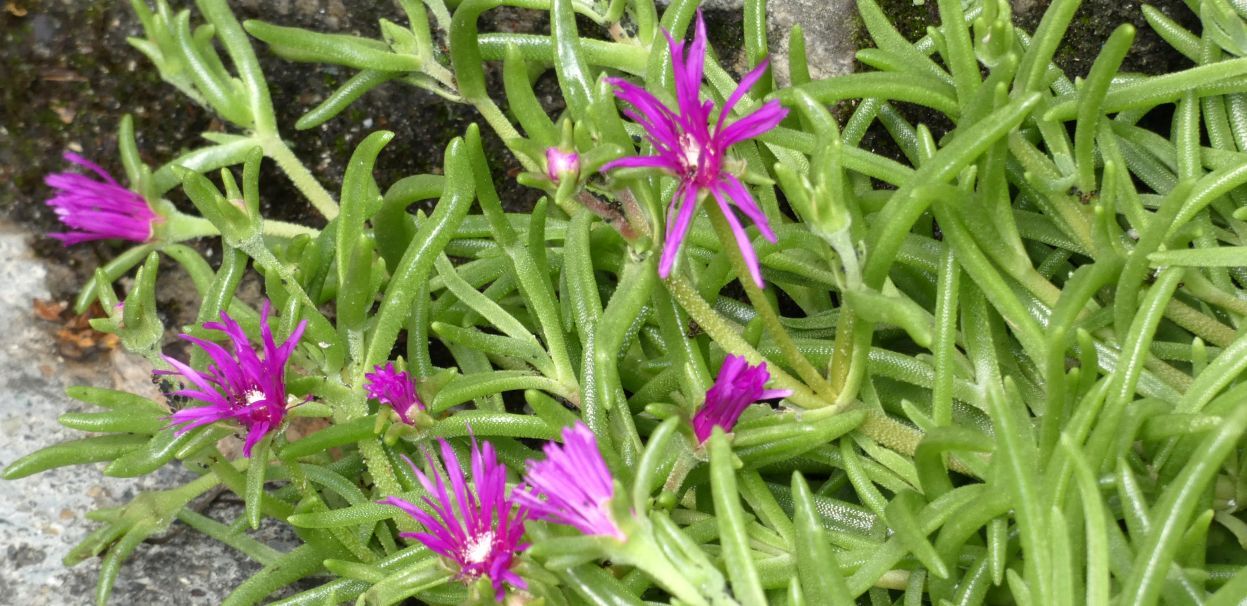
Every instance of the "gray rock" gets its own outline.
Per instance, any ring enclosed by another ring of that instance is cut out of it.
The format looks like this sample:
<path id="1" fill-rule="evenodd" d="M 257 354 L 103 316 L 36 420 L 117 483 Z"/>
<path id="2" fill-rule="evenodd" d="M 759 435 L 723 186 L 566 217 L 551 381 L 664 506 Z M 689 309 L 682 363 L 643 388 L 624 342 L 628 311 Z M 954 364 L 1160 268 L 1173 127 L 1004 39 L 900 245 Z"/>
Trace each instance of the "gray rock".
<path id="1" fill-rule="evenodd" d="M 776 75 L 781 85 L 788 84 L 788 52 L 790 30 L 799 24 L 803 30 L 811 76 L 816 79 L 849 73 L 853 71 L 856 48 L 855 40 L 859 24 L 854 0 L 777 0 L 768 5 L 768 39 L 773 55 L 773 63 Z"/>
<path id="2" fill-rule="evenodd" d="M 856 37 L 860 22 L 854 0 L 770 0 L 767 4 L 767 31 L 773 70 L 781 86 L 789 82 L 788 56 L 789 38 L 792 27 L 799 25 L 803 28 L 811 77 L 820 78 L 850 73 L 853 69 Z M 702 0 L 701 7 L 707 11 L 721 11 L 739 13 L 743 8 L 744 0 Z M 731 45 L 740 45 L 740 40 L 714 40 L 715 34 L 710 32 L 711 42 L 721 42 Z M 658 0 L 661 5 L 669 4 L 669 0 Z M 751 66 L 741 65 L 745 69 Z"/>

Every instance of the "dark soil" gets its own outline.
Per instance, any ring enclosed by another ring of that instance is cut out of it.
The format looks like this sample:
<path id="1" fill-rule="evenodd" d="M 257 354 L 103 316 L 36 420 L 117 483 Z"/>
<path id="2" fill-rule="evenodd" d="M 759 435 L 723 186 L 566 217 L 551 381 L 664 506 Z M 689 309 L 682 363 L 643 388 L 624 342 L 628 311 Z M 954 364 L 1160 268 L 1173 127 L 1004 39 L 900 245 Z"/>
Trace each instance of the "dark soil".
<path id="1" fill-rule="evenodd" d="M 38 235 L 58 228 L 54 215 L 41 203 L 50 193 L 42 177 L 63 167 L 61 153 L 67 149 L 78 151 L 119 175 L 122 170 L 116 156 L 116 126 L 125 111 L 134 116 L 140 151 L 147 164 L 157 166 L 202 144 L 201 132 L 229 130 L 211 114 L 162 81 L 147 59 L 127 43 L 125 38 L 143 33 L 127 2 L 108 0 L 14 0 L 0 14 L 0 83 L 0 215 Z M 340 188 L 343 169 L 355 145 L 373 130 L 393 130 L 397 135 L 377 162 L 376 178 L 383 189 L 408 174 L 441 172 L 443 147 L 478 117 L 473 109 L 404 84 L 390 83 L 373 90 L 333 120 L 309 131 L 296 131 L 292 125 L 354 72 L 334 66 L 291 63 L 276 56 L 258 41 L 255 45 L 270 86 L 283 134 L 314 175 L 333 193 Z M 243 0 L 231 3 L 239 19 L 262 18 L 283 25 L 377 37 L 379 17 L 405 24 L 403 13 L 390 3 L 331 0 Z M 266 161 L 261 190 L 265 216 L 319 226 L 323 221 L 272 163 Z M 504 177 L 520 169 L 498 138 L 484 128 L 486 152 L 492 158 L 499 192 L 512 209 L 529 208 L 539 194 Z M 86 244 L 66 249 L 52 239 L 35 237 L 38 253 L 77 268 L 80 278 L 121 249 L 120 245 L 105 243 Z M 481 30 L 541 32 L 546 27 L 544 16 L 534 11 L 502 10 L 490 11 L 482 21 Z M 538 92 L 553 92 L 553 82 L 542 82 Z M 190 2 L 173 2 L 176 9 Z"/>
<path id="2" fill-rule="evenodd" d="M 1135 40 L 1122 66 L 1122 71 L 1150 74 L 1162 74 L 1193 67 L 1193 63 L 1172 49 L 1148 24 L 1144 18 L 1140 3 L 1132 0 L 1088 0 L 1083 2 L 1072 20 L 1068 31 L 1054 59 L 1069 77 L 1086 76 L 1105 41 L 1118 26 L 1124 23 L 1131 23 L 1136 29 Z M 1148 0 L 1147 3 L 1192 32 L 1198 33 L 1201 29 L 1198 16 L 1191 11 L 1183 0 Z M 1019 23 L 1027 32 L 1034 32 L 1050 2 L 1035 1 L 1029 9 L 1016 15 Z"/>
<path id="3" fill-rule="evenodd" d="M 1170 46 L 1154 32 L 1144 19 L 1140 2 L 1132 0 L 1084 0 L 1074 16 L 1054 60 L 1070 78 L 1086 75 L 1107 38 L 1120 24 L 1131 23 L 1136 29 L 1136 36 L 1130 52 L 1123 63 L 1122 70 L 1153 74 L 1166 73 L 1192 67 L 1191 62 L 1172 50 Z M 940 21 L 936 0 L 918 4 L 910 0 L 877 0 L 898 30 L 908 39 L 915 40 L 925 35 L 928 25 Z M 1200 29 L 1199 19 L 1187 6 L 1185 0 L 1148 0 L 1147 3 L 1189 30 L 1198 33 Z M 1014 0 L 1016 23 L 1028 33 L 1034 33 L 1050 4 L 1051 0 Z M 863 27 L 859 47 L 872 45 Z"/>
<path id="4" fill-rule="evenodd" d="M 1053 61 L 1071 78 L 1085 77 L 1107 38 L 1121 24 L 1130 22 L 1136 29 L 1135 40 L 1122 65 L 1122 71 L 1150 74 L 1162 74 L 1193 67 L 1193 63 L 1174 50 L 1146 23 L 1139 2 L 1118 0 L 1084 0 L 1073 18 Z M 936 0 L 917 5 L 911 0 L 877 0 L 897 30 L 912 42 L 926 35 L 928 24 L 940 22 Z M 895 102 L 893 106 L 913 124 L 926 124 L 937 141 L 955 126 L 946 115 L 922 106 Z M 904 163 L 909 162 L 886 130 L 877 121 L 868 131 L 861 144 L 864 149 Z M 1149 4 L 1194 33 L 1200 31 L 1199 19 L 1182 0 L 1149 0 Z M 1052 2 L 1045 0 L 1033 0 L 1028 2 L 1014 1 L 1013 6 L 1025 6 L 1015 14 L 1015 24 L 1032 35 Z M 856 102 L 844 102 L 836 110 L 843 120 L 848 118 L 856 106 Z M 873 43 L 864 27 L 859 27 L 858 48 L 872 47 Z M 1158 124 L 1163 128 L 1169 124 L 1162 106 L 1156 119 L 1145 120 L 1142 125 Z"/>
<path id="5" fill-rule="evenodd" d="M 141 153 L 148 164 L 159 165 L 201 144 L 201 132 L 227 130 L 226 126 L 164 82 L 144 57 L 125 42 L 142 31 L 127 2 L 108 0 L 7 0 L 0 12 L 0 184 L 0 215 L 38 234 L 53 230 L 58 223 L 42 202 L 49 194 L 42 176 L 62 169 L 61 152 L 73 148 L 119 174 L 115 133 L 118 120 L 126 111 L 134 115 Z M 353 73 L 347 68 L 292 63 L 272 55 L 263 43 L 255 44 L 269 82 L 284 134 L 305 163 L 331 192 L 340 187 L 343 168 L 355 145 L 372 130 L 389 129 L 398 135 L 379 159 L 375 176 L 383 188 L 409 174 L 441 171 L 443 146 L 478 118 L 474 110 L 401 83 L 388 83 L 365 95 L 340 116 L 309 131 L 294 131 L 293 123 Z M 1174 52 L 1144 23 L 1138 3 L 1113 0 L 1085 0 L 1056 59 L 1071 76 L 1085 74 L 1107 35 L 1121 22 L 1135 23 L 1139 34 L 1124 69 L 1156 73 L 1189 67 L 1189 62 Z M 231 3 L 240 19 L 261 18 L 280 24 L 377 37 L 379 17 L 403 23 L 405 18 L 393 3 L 350 0 L 236 0 Z M 51 239 L 35 237 L 36 251 L 74 270 L 70 279 L 52 286 L 64 297 L 94 268 L 120 251 L 118 244 L 96 243 L 65 249 Z M 323 222 L 273 164 L 266 161 L 262 190 L 266 216 L 317 225 Z M 499 140 L 485 127 L 486 151 L 493 161 L 495 181 L 505 202 L 514 210 L 529 208 L 539 193 L 517 185 L 511 177 L 519 168 Z M 731 69 L 740 55 L 741 22 L 738 11 L 706 13 L 720 59 Z M 498 8 L 482 17 L 481 31 L 548 32 L 546 18 L 540 12 Z M 934 1 L 916 7 L 911 0 L 880 0 L 903 34 L 916 39 L 936 17 Z M 1196 18 L 1180 0 L 1156 0 L 1152 4 L 1185 26 L 1197 28 Z M 538 94 L 553 114 L 563 109 L 552 74 L 538 81 Z M 915 107 L 903 108 L 913 121 L 927 123 L 937 135 L 951 127 L 947 120 Z M 1038 1 L 1018 16 L 1023 28 L 1033 31 L 1048 3 Z M 890 157 L 900 155 L 879 132 L 863 143 Z M 191 2 L 174 0 L 175 9 Z M 497 73 L 489 72 L 497 91 Z"/>

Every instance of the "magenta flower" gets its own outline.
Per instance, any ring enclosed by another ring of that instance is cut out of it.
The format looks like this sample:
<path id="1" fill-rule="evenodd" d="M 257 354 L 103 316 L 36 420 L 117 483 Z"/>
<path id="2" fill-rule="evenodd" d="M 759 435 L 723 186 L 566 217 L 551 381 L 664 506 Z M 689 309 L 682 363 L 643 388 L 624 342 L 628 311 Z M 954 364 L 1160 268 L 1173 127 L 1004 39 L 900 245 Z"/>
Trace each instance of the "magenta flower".
<path id="1" fill-rule="evenodd" d="M 792 394 L 791 390 L 767 390 L 763 387 L 770 378 L 765 361 L 753 367 L 742 356 L 728 355 L 713 385 L 707 392 L 704 404 L 695 414 L 692 420 L 693 431 L 699 443 L 704 443 L 710 436 L 714 427 L 718 426 L 728 433 L 732 430 L 747 406 L 757 401 L 786 397 Z"/>
<path id="2" fill-rule="evenodd" d="M 414 406 L 417 410 L 423 410 L 424 406 L 415 390 L 414 384 L 408 372 L 404 371 L 400 372 L 395 369 L 393 363 L 388 363 L 384 366 L 376 365 L 374 373 L 365 374 L 367 381 L 365 385 L 369 397 L 389 406 L 397 413 L 403 423 L 411 425 L 414 421 L 407 415 Z"/>
<path id="3" fill-rule="evenodd" d="M 45 202 L 71 231 L 47 234 L 67 246 L 90 240 L 121 239 L 144 243 L 152 238 L 154 223 L 163 219 L 149 207 L 142 196 L 122 186 L 98 165 L 75 153 L 67 152 L 63 156 L 66 161 L 86 168 L 100 177 L 101 181 L 80 173 L 54 173 L 45 177 L 45 183 L 55 190 L 55 196 Z"/>
<path id="4" fill-rule="evenodd" d="M 693 42 L 686 55 L 683 41 L 677 42 L 667 33 L 673 63 L 677 111 L 673 111 L 644 89 L 619 78 L 608 79 L 616 88 L 616 95 L 634 107 L 623 112 L 646 130 L 646 137 L 655 149 L 656 155 L 624 157 L 608 163 L 601 169 L 646 167 L 662 169 L 679 179 L 680 183 L 669 205 L 664 249 L 659 266 L 660 277 L 666 278 L 670 272 L 703 192 L 710 192 L 727 219 L 754 281 L 761 288 L 762 280 L 756 254 L 747 235 L 732 209 L 732 204 L 755 224 L 768 241 L 777 241 L 766 217 L 748 190 L 735 175 L 724 167 L 728 149 L 733 145 L 771 130 L 788 114 L 776 99 L 730 124 L 725 124 L 734 107 L 765 72 L 767 61 L 761 63 L 745 76 L 720 110 L 712 128 L 710 122 L 715 103 L 701 100 L 700 92 L 706 49 L 705 25 L 698 10 Z"/>
<path id="5" fill-rule="evenodd" d="M 197 427 L 225 420 L 233 420 L 248 429 L 243 451 L 244 456 L 250 457 L 253 446 L 266 435 L 280 427 L 287 409 L 287 395 L 284 377 L 285 367 L 306 326 L 306 321 L 300 322 L 291 335 L 280 347 L 276 345 L 267 321 L 272 307 L 265 300 L 260 321 L 263 359 L 252 346 L 239 324 L 222 310 L 220 322 L 205 323 L 204 328 L 223 332 L 229 338 L 232 352 L 216 343 L 184 334 L 180 337 L 197 345 L 212 359 L 206 371 L 201 373 L 169 356 L 163 357 L 176 371 L 156 371 L 160 374 L 179 374 L 196 388 L 184 388 L 171 394 L 200 400 L 205 405 L 181 410 L 171 415 L 172 425 L 183 425 L 176 430 L 179 435 Z"/>
<path id="6" fill-rule="evenodd" d="M 432 481 L 412 463 L 412 468 L 421 484 L 434 498 L 424 497 L 423 501 L 435 513 L 431 514 L 415 505 L 397 497 L 390 497 L 380 502 L 399 507 L 421 523 L 426 533 L 401 533 L 401 536 L 418 540 L 435 552 L 455 562 L 459 568 L 458 577 L 467 583 L 485 575 L 492 583 L 497 599 L 502 600 L 504 582 L 516 588 L 525 589 L 527 583 L 512 570 L 515 553 L 527 547 L 521 543 L 527 510 L 506 495 L 506 468 L 497 462 L 492 445 L 486 441 L 481 449 L 473 437 L 471 457 L 472 485 L 469 489 L 455 452 L 445 440 L 439 438 L 441 449 L 441 463 L 436 462 L 433 456 L 426 455 L 432 469 Z M 453 499 L 447 491 L 440 469 L 450 481 Z"/>
<path id="7" fill-rule="evenodd" d="M 614 496 L 613 478 L 598 449 L 595 436 L 584 423 L 579 422 L 563 430 L 563 446 L 550 442 L 544 446 L 546 460 L 538 462 L 530 461 L 524 489 L 517 491 L 514 496 L 522 504 L 530 509 L 534 518 L 571 526 L 588 535 L 605 535 L 621 540 L 626 539 L 611 513 L 611 503 Z"/>
<path id="8" fill-rule="evenodd" d="M 574 176 L 579 172 L 579 155 L 574 151 L 564 151 L 557 147 L 548 147 L 546 151 L 547 177 L 555 183 L 560 182 L 564 175 Z"/>

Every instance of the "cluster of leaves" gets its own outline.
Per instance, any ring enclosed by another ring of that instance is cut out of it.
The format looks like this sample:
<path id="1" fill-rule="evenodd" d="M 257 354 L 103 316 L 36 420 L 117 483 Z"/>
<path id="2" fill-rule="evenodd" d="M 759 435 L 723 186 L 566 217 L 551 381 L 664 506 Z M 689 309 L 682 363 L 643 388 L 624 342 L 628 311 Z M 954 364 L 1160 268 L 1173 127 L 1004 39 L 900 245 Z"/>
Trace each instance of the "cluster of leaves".
<path id="1" fill-rule="evenodd" d="M 624 75 L 660 92 L 672 82 L 663 28 L 679 36 L 692 22 L 696 1 L 675 0 L 660 14 L 651 0 L 462 0 L 401 0 L 409 26 L 382 20 L 379 40 L 236 21 L 223 0 L 196 1 L 205 23 L 191 30 L 191 14 L 134 1 L 148 37 L 133 41 L 169 82 L 237 128 L 154 171 L 139 162 L 129 121 L 122 123 L 121 158 L 134 189 L 155 200 L 180 185 L 221 238 L 221 264 L 214 270 L 195 249 L 167 240 L 136 246 L 99 270 L 77 304 L 98 300 L 114 315 L 95 324 L 156 361 L 164 329 L 155 313 L 157 254 L 179 261 L 199 288 L 201 322 L 227 310 L 255 335 L 260 315 L 233 295 L 250 264 L 279 312 L 277 334 L 309 322 L 288 380 L 293 394 L 315 398 L 292 414 L 325 419 L 326 428 L 295 440 L 279 434 L 249 459 L 229 460 L 218 446 L 234 430 L 217 424 L 175 436 L 165 404 L 118 392 L 80 387 L 70 394 L 106 411 L 63 415 L 67 427 L 105 434 L 40 450 L 4 469 L 8 480 L 64 465 L 104 461 L 107 476 L 140 476 L 175 461 L 203 475 L 188 484 L 90 515 L 103 523 L 67 559 L 104 556 L 97 601 L 105 603 L 122 562 L 143 541 L 178 520 L 257 559 L 265 568 L 234 591 L 226 604 L 254 604 L 302 578 L 321 579 L 280 604 L 493 601 L 451 580 L 430 550 L 394 538 L 414 522 L 377 499 L 426 495 L 400 460 L 434 437 L 488 439 L 511 470 L 538 456 L 535 446 L 580 419 L 591 428 L 624 493 L 618 497 L 707 598 L 750 604 L 1110 604 L 1235 604 L 1247 597 L 1247 450 L 1240 446 L 1247 423 L 1247 335 L 1247 245 L 1247 9 L 1228 0 L 1188 1 L 1204 25 L 1196 34 L 1145 6 L 1147 21 L 1196 67 L 1151 78 L 1117 72 L 1135 32 L 1124 25 L 1106 42 L 1088 77 L 1074 83 L 1050 61 L 1080 2 L 1054 0 L 1033 36 L 1013 27 L 1007 0 L 937 0 L 941 21 L 915 42 L 900 36 L 874 0 L 856 3 L 876 47 L 857 55 L 872 71 L 811 81 L 800 28 L 791 32 L 788 88 L 763 78 L 742 107 L 774 94 L 793 110 L 783 126 L 733 149 L 779 239 L 754 238 L 767 287 L 752 284 L 718 215 L 694 221 L 679 271 L 660 281 L 655 262 L 673 180 L 642 172 L 607 180 L 596 167 L 634 148 L 638 127 L 623 120 L 603 75 Z M 307 129 L 331 119 L 374 86 L 413 85 L 476 107 L 529 171 L 518 179 L 547 193 L 529 213 L 505 213 L 475 126 L 447 146 L 443 168 L 381 187 L 371 173 L 391 134 L 374 132 L 355 149 L 337 197 L 322 188 L 282 141 L 249 35 L 290 60 L 339 64 L 360 70 L 295 125 Z M 663 602 L 670 585 L 573 541 L 556 528 L 530 522 L 531 548 L 519 565 L 535 599 L 554 604 Z M 794 391 L 781 407 L 751 406 L 729 441 L 718 435 L 701 448 L 686 427 L 727 354 L 769 363 L 776 386 Z M 395 425 L 363 392 L 364 373 L 394 357 L 403 357 L 435 422 L 425 428 Z M 258 165 L 276 161 L 328 223 L 321 229 L 265 221 L 259 214 Z M 549 13 L 551 35 L 477 32 L 478 16 L 501 5 Z M 245 516 L 224 525 L 187 506 L 219 485 L 246 499 Z M 745 53 L 751 64 L 766 56 L 765 1 L 745 1 Z M 246 535 L 266 517 L 290 524 L 304 544 L 284 554 Z M 542 176 L 543 151 L 557 144 L 580 151 L 581 173 L 557 183 Z M 552 67 L 567 103 L 561 130 L 540 105 L 531 84 Z M 903 157 L 886 158 L 857 147 L 870 127 L 890 132 Z M 943 114 L 955 127 L 938 138 L 902 110 L 912 103 Z M 716 61 L 707 61 L 708 94 L 722 101 L 736 85 Z M 504 91 L 487 91 L 483 63 L 502 60 Z M 579 37 L 576 15 L 604 26 L 611 41 Z M 121 309 L 111 284 L 141 263 Z M 827 108 L 860 99 L 842 125 Z M 436 199 L 428 215 L 407 208 Z"/>

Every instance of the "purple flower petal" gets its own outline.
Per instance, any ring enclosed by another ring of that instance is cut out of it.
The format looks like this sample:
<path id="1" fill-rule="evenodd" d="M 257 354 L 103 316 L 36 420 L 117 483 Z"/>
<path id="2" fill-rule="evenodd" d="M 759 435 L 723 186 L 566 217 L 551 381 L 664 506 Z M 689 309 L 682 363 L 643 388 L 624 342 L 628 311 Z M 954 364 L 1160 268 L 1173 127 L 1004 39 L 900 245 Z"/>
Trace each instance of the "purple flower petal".
<path id="1" fill-rule="evenodd" d="M 607 80 L 615 87 L 616 96 L 636 110 L 624 109 L 624 113 L 643 128 L 656 153 L 652 156 L 629 156 L 607 163 L 602 171 L 618 168 L 654 168 L 673 174 L 681 183 L 676 195 L 667 212 L 667 236 L 659 266 L 660 277 L 667 277 L 675 261 L 702 192 L 710 191 L 727 217 L 735 238 L 750 269 L 751 278 L 761 287 L 762 281 L 755 254 L 742 226 L 730 209 L 729 201 L 735 204 L 761 231 L 768 240 L 774 242 L 776 237 L 766 218 L 745 186 L 723 166 L 732 145 L 772 130 L 788 113 L 774 100 L 728 125 L 728 117 L 737 104 L 766 72 L 767 62 L 763 61 L 746 75 L 721 108 L 712 131 L 709 123 L 715 107 L 712 101 L 701 101 L 700 91 L 707 48 L 705 25 L 699 9 L 696 18 L 692 43 L 688 46 L 664 30 L 670 50 L 674 77 L 676 109 L 672 110 L 651 93 L 638 86 L 616 78 Z"/>
<path id="2" fill-rule="evenodd" d="M 727 221 L 736 241 L 740 252 L 752 278 L 759 288 L 764 287 L 757 258 L 751 242 L 723 195 L 716 189 L 712 189 L 711 192 Z"/>
<path id="3" fill-rule="evenodd" d="M 664 279 L 668 277 L 687 233 L 693 214 L 696 210 L 698 190 L 691 187 L 682 187 L 673 194 L 672 206 L 678 205 L 678 211 L 676 219 L 673 223 L 669 223 L 661 259 L 659 265 L 659 275 Z"/>
<path id="4" fill-rule="evenodd" d="M 413 504 L 393 496 L 380 501 L 400 508 L 419 522 L 427 532 L 419 533 L 401 533 L 405 537 L 415 539 L 457 565 L 460 580 L 470 582 L 483 576 L 490 579 L 499 602 L 504 598 L 504 584 L 523 589 L 528 585 L 512 571 L 515 554 L 524 547 L 520 542 L 527 511 L 515 496 L 506 497 L 506 469 L 497 462 L 492 446 L 486 442 L 482 449 L 473 437 L 471 458 L 472 474 L 471 486 L 464 476 L 454 451 L 446 441 L 439 438 L 441 458 L 440 462 L 431 454 L 426 454 L 433 478 L 429 477 L 412 464 L 412 468 L 420 483 L 433 496 L 423 499 L 436 516 Z M 450 481 L 451 491 L 446 490 L 444 477 Z"/>
<path id="5" fill-rule="evenodd" d="M 752 70 L 744 76 L 737 87 L 725 102 L 721 110 L 716 124 L 715 131 L 720 133 L 727 118 L 734 109 L 736 104 L 740 101 L 764 74 L 769 66 L 769 59 L 765 59 Z"/>
<path id="6" fill-rule="evenodd" d="M 73 152 L 65 152 L 62 157 L 67 161 L 82 166 L 95 173 L 113 185 L 118 185 L 113 177 L 97 164 L 78 154 Z"/>
<path id="7" fill-rule="evenodd" d="M 687 57 L 683 53 L 683 43 L 676 43 L 668 34 L 668 40 L 671 47 L 674 66 L 673 72 L 677 96 L 677 101 L 680 106 L 682 115 L 696 114 L 696 109 L 700 107 L 700 86 L 703 76 L 704 62 L 706 51 L 706 30 L 700 9 L 696 14 L 693 43 L 688 49 Z"/>
<path id="8" fill-rule="evenodd" d="M 284 374 L 289 357 L 303 330 L 303 322 L 283 347 L 277 348 L 267 321 L 269 305 L 266 300 L 261 325 L 261 338 L 265 352 L 263 361 L 259 358 L 239 324 L 222 311 L 221 322 L 204 323 L 205 328 L 224 332 L 231 342 L 232 352 L 215 343 L 187 335 L 180 336 L 201 348 L 211 360 L 208 371 L 199 371 L 173 358 L 164 356 L 174 371 L 164 371 L 160 374 L 179 374 L 198 390 L 185 389 L 173 392 L 200 401 L 202 406 L 184 409 L 171 415 L 171 425 L 181 425 L 176 433 L 183 433 L 193 428 L 219 421 L 233 420 L 248 430 L 242 453 L 249 458 L 254 445 L 281 426 L 287 407 L 287 396 Z"/>
<path id="9" fill-rule="evenodd" d="M 750 366 L 743 357 L 729 354 L 721 368 L 714 384 L 707 392 L 704 404 L 693 417 L 692 422 L 694 433 L 700 443 L 704 443 L 710 436 L 714 427 L 719 426 L 730 433 L 745 409 L 753 402 L 792 395 L 790 390 L 766 390 L 762 388 L 770 378 L 765 361 L 757 366 Z"/>
<path id="10" fill-rule="evenodd" d="M 787 109 L 782 107 L 779 102 L 773 100 L 766 103 L 760 108 L 732 123 L 719 132 L 717 136 L 721 144 L 725 148 L 740 142 L 760 135 L 776 127 L 787 116 Z"/>
<path id="11" fill-rule="evenodd" d="M 768 220 L 746 187 L 733 175 L 727 174 L 722 184 L 723 190 L 735 207 L 739 208 L 755 225 L 766 239 L 773 243 L 777 241 L 776 235 L 771 228 Z"/>
<path id="12" fill-rule="evenodd" d="M 546 149 L 547 177 L 553 182 L 558 183 L 564 175 L 576 175 L 579 171 L 579 155 L 574 151 L 564 151 L 557 147 L 550 147 Z"/>
<path id="13" fill-rule="evenodd" d="M 609 162 L 602 167 L 603 171 L 619 168 L 659 168 L 673 170 L 679 167 L 673 167 L 667 159 L 661 156 L 627 156 Z"/>
<path id="14" fill-rule="evenodd" d="M 366 380 L 365 387 L 369 397 L 389 406 L 397 413 L 403 423 L 411 425 L 414 421 L 408 416 L 413 407 L 419 410 L 425 410 L 424 406 L 417 394 L 411 377 L 406 371 L 400 372 L 395 369 L 393 363 L 387 363 L 384 367 L 377 365 L 373 372 L 365 375 Z"/>
<path id="15" fill-rule="evenodd" d="M 640 112 L 634 115 L 634 119 L 645 128 L 649 136 L 662 142 L 667 143 L 669 148 L 675 148 L 670 142 L 678 139 L 679 129 L 679 117 L 653 95 L 644 89 L 622 79 L 613 78 L 608 80 L 616 89 L 616 96 L 636 108 Z"/>
<path id="16" fill-rule="evenodd" d="M 529 508 L 534 518 L 571 526 L 588 535 L 602 535 L 624 540 L 624 535 L 613 518 L 610 506 L 614 496 L 614 481 L 598 450 L 595 436 L 583 423 L 577 422 L 574 426 L 563 429 L 563 446 L 550 442 L 544 446 L 545 461 L 530 462 L 524 489 L 518 489 L 512 496 L 521 504 Z"/>
<path id="17" fill-rule="evenodd" d="M 120 239 L 144 243 L 152 238 L 154 224 L 162 219 L 149 206 L 142 196 L 122 186 L 100 166 L 77 154 L 68 152 L 63 155 L 65 160 L 83 167 L 97 175 L 103 182 L 95 180 L 87 175 L 72 173 L 56 173 L 45 176 L 44 182 L 56 192 L 46 203 L 53 210 L 61 222 L 72 230 L 67 232 L 48 233 L 50 237 L 57 239 L 67 246 L 86 241 L 106 239 Z"/>

